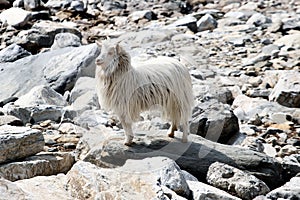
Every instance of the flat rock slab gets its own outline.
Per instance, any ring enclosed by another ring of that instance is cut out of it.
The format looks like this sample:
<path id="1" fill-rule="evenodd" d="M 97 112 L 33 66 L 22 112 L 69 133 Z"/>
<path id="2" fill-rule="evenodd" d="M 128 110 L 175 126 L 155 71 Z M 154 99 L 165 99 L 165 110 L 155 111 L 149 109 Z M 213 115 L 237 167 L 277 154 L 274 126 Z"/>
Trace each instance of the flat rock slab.
<path id="1" fill-rule="evenodd" d="M 84 160 L 91 162 L 99 166 L 108 167 L 118 167 L 124 165 L 127 159 L 142 159 L 147 157 L 160 156 L 164 156 L 172 159 L 176 161 L 180 168 L 185 170 L 197 177 L 200 181 L 205 179 L 209 166 L 213 163 L 217 161 L 231 165 L 240 169 L 249 171 L 249 172 L 265 182 L 270 187 L 274 187 L 282 181 L 281 174 L 282 169 L 279 162 L 265 154 L 234 146 L 224 145 L 212 142 L 196 135 L 189 135 L 189 143 L 181 143 L 180 139 L 182 134 L 177 131 L 174 139 L 168 137 L 166 131 L 148 131 L 135 133 L 134 144 L 130 147 L 123 145 L 124 136 L 123 133 L 117 133 L 103 129 L 94 134 L 85 134 L 79 144 L 80 149 L 77 149 L 82 152 L 79 157 Z M 276 178 L 276 182 L 272 181 Z"/>
<path id="2" fill-rule="evenodd" d="M 31 129 L 27 127 L 19 127 L 7 125 L 2 125 L 4 126 L 0 126 L 0 163 L 4 163 L 10 161 L 22 158 L 33 155 L 42 151 L 44 146 L 44 139 L 42 134 L 40 130 Z"/>
<path id="3" fill-rule="evenodd" d="M 74 157 L 69 153 L 40 153 L 40 154 L 33 156 L 27 158 L 22 161 L 9 163 L 0 165 L 0 176 L 12 181 L 31 178 L 37 176 L 45 176 L 54 175 L 60 173 L 66 173 L 73 165 L 75 161 Z"/>
<path id="4" fill-rule="evenodd" d="M 67 191 L 66 187 L 67 180 L 66 175 L 62 174 L 50 176 L 40 176 L 29 179 L 20 180 L 15 182 L 10 181 L 2 178 L 0 178 L 0 183 L 1 199 L 18 200 L 20 199 L 25 200 L 39 200 L 43 199 L 54 200 L 61 199 L 68 200 L 72 200 L 71 194 Z"/>

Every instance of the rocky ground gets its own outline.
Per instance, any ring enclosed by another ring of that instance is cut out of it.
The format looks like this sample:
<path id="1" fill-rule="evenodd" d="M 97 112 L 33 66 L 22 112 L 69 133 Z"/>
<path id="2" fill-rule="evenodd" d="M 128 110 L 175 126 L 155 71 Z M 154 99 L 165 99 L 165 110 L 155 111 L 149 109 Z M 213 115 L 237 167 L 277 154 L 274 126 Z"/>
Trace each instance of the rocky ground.
<path id="1" fill-rule="evenodd" d="M 295 0 L 236 1 L 232 0 L 187 0 L 117 1 L 95 0 L 88 1 L 48 0 L 0 0 L 0 37 L 1 41 L 0 50 L 0 183 L 1 199 L 205 199 L 300 199 L 300 2 Z M 177 131 L 175 139 L 166 137 L 167 122 L 161 120 L 159 112 L 146 112 L 141 115 L 141 121 L 135 124 L 135 145 L 128 147 L 123 145 L 123 130 L 118 120 L 112 113 L 102 110 L 95 91 L 95 59 L 102 49 L 94 43 L 108 38 L 113 42 L 118 41 L 131 54 L 133 63 L 161 55 L 173 57 L 186 64 L 192 77 L 195 102 L 190 128 L 189 142 L 185 145 L 179 141 L 181 131 Z"/>

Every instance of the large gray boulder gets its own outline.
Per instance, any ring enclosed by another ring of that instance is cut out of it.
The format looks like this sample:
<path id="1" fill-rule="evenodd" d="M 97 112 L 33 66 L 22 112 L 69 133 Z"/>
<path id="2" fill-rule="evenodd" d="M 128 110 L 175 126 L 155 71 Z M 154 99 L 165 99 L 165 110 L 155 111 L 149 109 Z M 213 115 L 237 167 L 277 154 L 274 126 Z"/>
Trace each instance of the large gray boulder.
<path id="1" fill-rule="evenodd" d="M 77 79 L 82 76 L 95 76 L 95 65 L 94 61 L 100 52 L 97 44 L 93 44 L 87 45 L 75 48 L 68 49 L 70 52 L 62 55 L 58 57 L 52 57 L 44 67 L 43 72 L 44 77 L 49 84 L 52 88 L 60 93 L 62 93 L 67 90 L 71 90 L 74 86 Z"/>
<path id="2" fill-rule="evenodd" d="M 174 139 L 168 137 L 166 131 L 142 131 L 136 132 L 134 140 L 135 144 L 131 147 L 123 145 L 124 136 L 123 132 L 115 132 L 108 128 L 100 126 L 102 128 L 91 128 L 89 132 L 83 135 L 77 149 L 78 157 L 83 160 L 93 163 L 99 166 L 112 167 L 123 166 L 127 159 L 139 159 L 156 156 L 166 156 L 176 161 L 180 168 L 185 170 L 197 177 L 201 181 L 205 181 L 206 174 L 210 165 L 217 161 L 228 164 L 232 166 L 246 170 L 268 184 L 268 186 L 275 187 L 282 181 L 281 174 L 281 166 L 279 162 L 265 154 L 242 148 L 235 146 L 224 145 L 209 141 L 199 136 L 191 134 L 188 143 L 182 143 L 180 140 L 182 134 L 177 131 Z M 276 178 L 277 182 L 272 181 Z"/>
<path id="3" fill-rule="evenodd" d="M 171 160 L 164 157 L 154 157 L 152 158 L 147 158 L 143 160 L 127 160 L 124 166 L 114 169 L 101 168 L 88 162 L 78 161 L 67 174 L 68 183 L 68 187 L 72 195 L 76 199 L 85 199 L 87 196 L 90 199 L 106 199 L 110 198 L 125 199 L 166 199 L 169 193 L 171 193 L 172 199 L 185 199 L 176 194 L 172 189 L 175 189 L 173 183 L 182 183 L 186 184 L 179 187 L 183 188 L 186 187 L 184 193 L 189 192 L 187 184 L 183 176 L 178 177 L 178 176 L 173 177 L 173 179 L 166 182 L 160 182 L 167 179 L 168 175 L 160 172 L 165 169 L 171 174 L 181 173 L 181 170 L 177 167 L 175 168 L 171 166 L 177 165 Z M 174 182 L 169 185 L 169 181 Z M 100 184 L 102 188 L 98 188 Z M 120 188 L 124 188 L 121 191 Z"/>
<path id="4" fill-rule="evenodd" d="M 252 200 L 254 197 L 267 194 L 270 190 L 266 184 L 254 176 L 247 173 L 243 171 L 223 163 L 215 162 L 209 168 L 207 175 L 207 179 L 208 183 L 216 187 L 224 190 L 229 192 L 233 192 L 243 199 Z"/>
<path id="5" fill-rule="evenodd" d="M 2 125 L 4 126 L 0 126 L 0 163 L 3 163 L 22 158 L 33 155 L 43 150 L 44 144 L 44 139 L 42 134 L 40 130 L 31 129 L 27 127 L 18 127 L 7 125 Z"/>
<path id="6" fill-rule="evenodd" d="M 194 111 L 190 125 L 190 131 L 192 134 L 196 134 L 206 138 L 207 139 L 215 142 L 219 142 L 225 144 L 235 135 L 239 132 L 239 123 L 238 119 L 230 108 L 230 106 L 226 104 L 216 102 L 214 103 L 204 102 L 194 109 Z"/>
<path id="7" fill-rule="evenodd" d="M 61 173 L 65 173 L 69 171 L 73 165 L 75 161 L 74 157 L 69 153 L 40 153 L 36 155 L 28 157 L 22 160 L 23 161 L 12 162 L 5 164 L 0 165 L 0 176 L 11 181 L 14 181 L 22 179 L 26 179 L 31 178 L 37 176 L 46 176 L 53 175 Z"/>
<path id="8" fill-rule="evenodd" d="M 0 83 L 5 90 L 1 90 L 0 95 L 0 100 L 6 99 L 12 96 L 20 97 L 30 91 L 35 86 L 44 84 L 49 85 L 55 90 L 62 94 L 66 90 L 71 90 L 73 87 L 77 79 L 82 76 L 94 76 L 95 70 L 95 66 L 94 59 L 96 58 L 100 51 L 96 44 L 92 44 L 79 47 L 70 47 L 26 57 L 12 63 L 0 64 Z"/>

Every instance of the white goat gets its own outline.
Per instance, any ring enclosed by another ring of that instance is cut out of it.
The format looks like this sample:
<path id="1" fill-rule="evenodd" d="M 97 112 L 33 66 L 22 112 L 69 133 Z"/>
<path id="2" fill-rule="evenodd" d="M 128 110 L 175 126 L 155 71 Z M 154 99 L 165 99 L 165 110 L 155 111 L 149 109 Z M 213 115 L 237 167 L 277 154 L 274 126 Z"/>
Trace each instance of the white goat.
<path id="1" fill-rule="evenodd" d="M 187 142 L 187 137 L 189 132 L 188 123 L 190 117 L 193 104 L 193 99 L 191 79 L 190 75 L 186 67 L 177 60 L 167 57 L 159 57 L 145 62 L 137 67 L 132 67 L 130 55 L 118 44 L 114 45 L 105 40 L 102 45 L 98 43 L 101 48 L 101 53 L 96 60 L 96 79 L 97 85 L 96 87 L 101 107 L 112 110 L 118 116 L 125 131 L 125 145 L 131 145 L 133 140 L 132 123 L 138 120 L 141 112 L 151 109 L 154 105 L 160 105 L 163 110 L 163 117 L 171 122 L 171 126 L 168 132 L 169 137 L 174 137 L 174 133 L 177 129 L 178 125 L 182 124 L 183 131 L 182 142 Z"/>

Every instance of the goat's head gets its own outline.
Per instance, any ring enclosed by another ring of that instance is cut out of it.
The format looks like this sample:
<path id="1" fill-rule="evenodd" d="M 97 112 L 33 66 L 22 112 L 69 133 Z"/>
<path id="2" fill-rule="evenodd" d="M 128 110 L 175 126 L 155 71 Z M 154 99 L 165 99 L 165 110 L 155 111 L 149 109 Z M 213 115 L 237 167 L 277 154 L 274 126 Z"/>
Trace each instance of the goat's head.
<path id="1" fill-rule="evenodd" d="M 105 41 L 102 44 L 98 42 L 97 43 L 101 48 L 101 52 L 99 56 L 96 59 L 96 65 L 101 68 L 104 72 L 104 73 L 108 75 L 114 72 L 117 68 L 119 64 L 119 59 L 120 55 L 123 50 L 121 46 L 120 47 L 119 43 L 115 44 L 117 45 L 109 43 L 109 40 Z"/>

